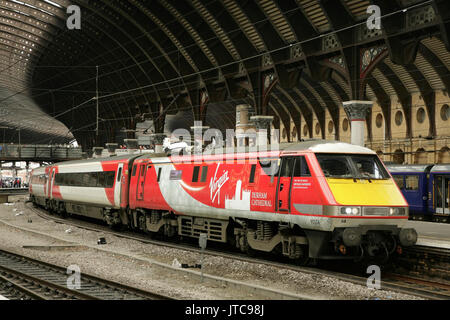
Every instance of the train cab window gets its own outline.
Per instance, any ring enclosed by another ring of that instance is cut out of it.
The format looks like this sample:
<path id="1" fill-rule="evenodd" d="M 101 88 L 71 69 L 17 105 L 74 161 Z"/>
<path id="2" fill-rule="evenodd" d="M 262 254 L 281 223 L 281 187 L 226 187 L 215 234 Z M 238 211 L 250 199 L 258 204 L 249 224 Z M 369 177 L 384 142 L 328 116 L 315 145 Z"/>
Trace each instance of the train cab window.
<path id="1" fill-rule="evenodd" d="M 160 180 L 162 169 L 163 168 L 159 168 L 158 171 L 157 182 L 161 181 Z"/>
<path id="2" fill-rule="evenodd" d="M 119 168 L 117 176 L 117 182 L 120 182 L 122 174 L 122 168 Z"/>
<path id="3" fill-rule="evenodd" d="M 377 156 L 373 155 L 356 155 L 348 154 L 350 155 L 338 154 L 325 154 L 317 153 L 316 157 L 323 172 L 325 177 L 330 178 L 345 178 L 377 180 L 388 179 L 389 175 L 383 167 Z"/>
<path id="4" fill-rule="evenodd" d="M 192 182 L 198 182 L 200 168 L 199 166 L 195 166 L 193 172 Z"/>
<path id="5" fill-rule="evenodd" d="M 412 191 L 417 191 L 419 188 L 419 176 L 415 175 L 409 175 L 405 176 L 405 190 Z"/>
<path id="6" fill-rule="evenodd" d="M 252 165 L 251 168 L 249 183 L 254 183 L 255 181 L 256 165 Z"/>
<path id="7" fill-rule="evenodd" d="M 206 182 L 208 170 L 208 166 L 204 166 L 203 165 L 201 174 L 201 178 L 200 182 Z"/>
<path id="8" fill-rule="evenodd" d="M 308 165 L 304 156 L 299 156 L 301 157 L 297 157 L 296 160 L 294 170 L 294 177 L 310 177 L 311 175 Z"/>
<path id="9" fill-rule="evenodd" d="M 402 175 L 393 175 L 393 178 L 397 185 L 399 189 L 404 189 L 404 176 Z"/>
<path id="10" fill-rule="evenodd" d="M 137 169 L 137 165 L 134 165 L 132 171 L 132 176 L 135 176 L 136 174 Z"/>

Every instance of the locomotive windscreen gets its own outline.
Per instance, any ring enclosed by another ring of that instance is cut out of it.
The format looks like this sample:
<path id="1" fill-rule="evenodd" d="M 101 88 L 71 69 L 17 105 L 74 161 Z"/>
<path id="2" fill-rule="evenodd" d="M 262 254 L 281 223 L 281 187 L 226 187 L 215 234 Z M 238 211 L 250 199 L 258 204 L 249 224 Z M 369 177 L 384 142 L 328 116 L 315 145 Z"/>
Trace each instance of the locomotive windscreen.
<path id="1" fill-rule="evenodd" d="M 331 154 L 316 154 L 317 159 L 325 176 L 332 178 L 346 178 L 369 179 L 388 179 L 389 176 L 376 155 L 353 155 Z"/>

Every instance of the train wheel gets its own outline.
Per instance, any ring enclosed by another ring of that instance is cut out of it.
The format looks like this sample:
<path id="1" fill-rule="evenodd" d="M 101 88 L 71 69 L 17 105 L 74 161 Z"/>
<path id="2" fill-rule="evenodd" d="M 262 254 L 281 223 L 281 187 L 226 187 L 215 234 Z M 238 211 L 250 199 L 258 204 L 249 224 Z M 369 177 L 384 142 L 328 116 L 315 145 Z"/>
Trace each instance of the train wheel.
<path id="1" fill-rule="evenodd" d="M 247 244 L 247 248 L 246 252 L 248 256 L 252 257 L 256 257 L 258 252 L 258 251 L 252 248 L 248 245 Z"/>
<path id="2" fill-rule="evenodd" d="M 68 216 L 67 213 L 65 206 L 66 205 L 62 202 L 60 202 L 58 208 L 58 212 L 61 217 L 65 219 Z"/>
<path id="3" fill-rule="evenodd" d="M 296 248 L 295 249 L 298 257 L 294 259 L 295 264 L 301 266 L 306 266 L 308 265 L 310 261 L 309 254 L 309 246 L 307 245 L 302 245 L 296 244 Z"/>

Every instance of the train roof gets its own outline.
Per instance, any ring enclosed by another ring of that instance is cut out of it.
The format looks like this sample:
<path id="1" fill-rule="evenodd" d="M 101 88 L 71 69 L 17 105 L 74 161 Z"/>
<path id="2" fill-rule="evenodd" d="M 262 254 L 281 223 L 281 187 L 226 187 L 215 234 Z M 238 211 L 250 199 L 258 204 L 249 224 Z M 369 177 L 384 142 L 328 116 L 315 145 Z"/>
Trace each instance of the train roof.
<path id="1" fill-rule="evenodd" d="M 267 151 L 278 151 L 282 154 L 289 154 L 290 152 L 307 151 L 321 153 L 342 153 L 365 154 L 376 154 L 374 151 L 367 148 L 338 141 L 332 140 L 311 139 L 311 140 L 293 143 L 281 143 L 273 150 L 271 150 L 271 145 L 267 145 Z M 106 161 L 129 160 L 135 158 L 148 159 L 150 158 L 165 157 L 169 156 L 165 153 L 146 153 L 142 154 L 131 154 L 109 157 L 85 159 L 86 160 L 76 160 L 57 163 L 54 165 L 65 165 L 91 163 Z M 213 155 L 254 152 L 255 148 L 248 147 L 242 148 L 234 147 L 232 148 L 218 148 L 214 149 L 209 153 Z M 186 155 L 187 157 L 192 155 Z"/>
<path id="2" fill-rule="evenodd" d="M 436 165 L 432 168 L 431 172 L 450 172 L 450 164 L 438 164 Z"/>
<path id="3" fill-rule="evenodd" d="M 63 165 L 79 164 L 92 163 L 106 161 L 107 161 L 128 160 L 133 158 L 137 158 L 143 154 L 125 154 L 127 155 L 113 156 L 111 157 L 93 158 L 81 160 L 76 160 L 61 162 L 53 164 L 58 166 Z"/>
<path id="4" fill-rule="evenodd" d="M 332 140 L 316 140 L 312 139 L 307 141 L 292 143 L 281 143 L 277 145 L 267 145 L 266 152 L 279 152 L 283 155 L 291 152 L 306 151 L 321 153 L 342 153 L 365 154 L 376 154 L 375 152 L 367 148 L 338 141 Z M 258 151 L 253 147 L 229 147 L 227 148 L 216 148 L 209 151 L 208 155 L 218 155 L 240 153 L 246 153 Z M 140 156 L 139 159 L 144 159 L 162 157 L 167 157 L 168 155 L 164 153 L 148 153 Z M 194 156 L 196 155 L 185 155 L 187 157 Z"/>
<path id="5" fill-rule="evenodd" d="M 392 173 L 426 173 L 430 172 L 430 168 L 434 166 L 432 165 L 405 165 L 393 164 L 389 164 L 385 166 L 387 167 L 387 169 Z"/>

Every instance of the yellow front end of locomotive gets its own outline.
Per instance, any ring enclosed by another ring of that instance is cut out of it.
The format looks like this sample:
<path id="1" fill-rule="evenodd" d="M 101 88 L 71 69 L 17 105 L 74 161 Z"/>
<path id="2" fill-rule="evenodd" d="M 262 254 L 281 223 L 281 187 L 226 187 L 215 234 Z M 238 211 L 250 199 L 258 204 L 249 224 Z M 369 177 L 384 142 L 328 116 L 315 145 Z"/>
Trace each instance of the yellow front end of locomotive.
<path id="1" fill-rule="evenodd" d="M 330 188 L 337 203 L 344 206 L 364 206 L 403 207 L 407 207 L 408 205 L 395 183 L 392 179 L 379 180 L 357 179 L 343 179 L 327 178 L 327 181 Z"/>

